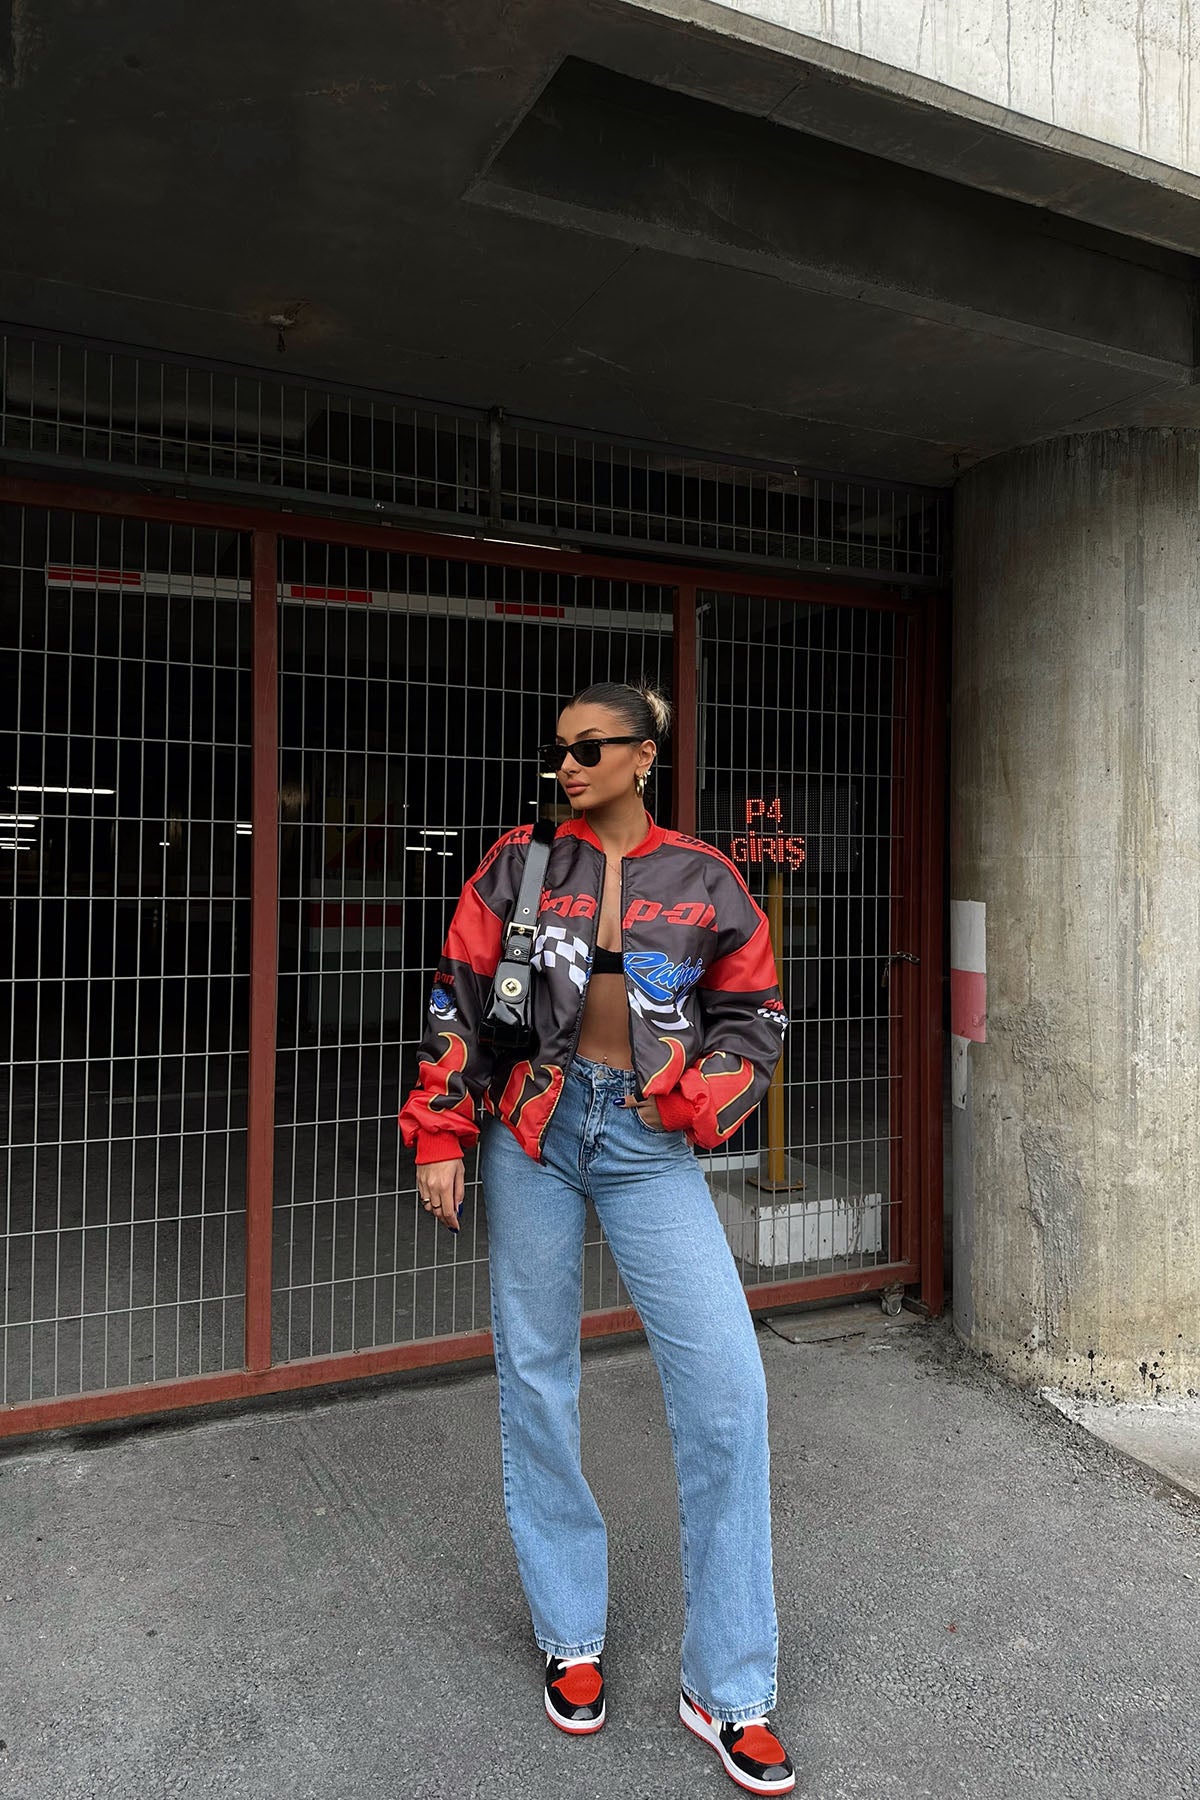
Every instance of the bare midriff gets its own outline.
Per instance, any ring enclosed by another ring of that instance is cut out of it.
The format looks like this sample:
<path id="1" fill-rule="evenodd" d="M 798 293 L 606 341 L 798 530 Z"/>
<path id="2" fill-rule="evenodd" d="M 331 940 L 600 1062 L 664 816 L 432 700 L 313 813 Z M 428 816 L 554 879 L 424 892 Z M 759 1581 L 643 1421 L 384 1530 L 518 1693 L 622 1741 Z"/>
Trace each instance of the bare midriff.
<path id="1" fill-rule="evenodd" d="M 629 1030 L 629 1011 L 623 975 L 615 974 L 591 975 L 585 998 L 583 1023 L 576 1053 L 589 1060 L 604 1063 L 615 1068 L 630 1069 L 632 1064 Z"/>
<path id="2" fill-rule="evenodd" d="M 632 1068 L 629 1026 L 629 1010 L 623 974 L 592 974 L 587 987 L 577 1053 L 586 1059 L 622 1069 Z M 608 856 L 595 944 L 618 952 L 622 949 L 620 909 L 621 887 L 621 857 Z"/>

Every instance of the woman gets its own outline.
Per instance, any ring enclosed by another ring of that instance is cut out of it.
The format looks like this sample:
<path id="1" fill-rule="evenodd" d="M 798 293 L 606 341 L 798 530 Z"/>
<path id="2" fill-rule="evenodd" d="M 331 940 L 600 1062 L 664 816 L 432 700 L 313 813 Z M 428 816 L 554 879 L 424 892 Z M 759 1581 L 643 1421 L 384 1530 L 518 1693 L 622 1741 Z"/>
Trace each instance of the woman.
<path id="1" fill-rule="evenodd" d="M 577 1735 L 598 1731 L 606 1717 L 602 1660 L 608 1590 L 605 1526 L 580 1467 L 578 1395 L 585 1202 L 590 1196 L 658 1364 L 674 1446 L 680 1497 L 685 1605 L 679 1717 L 716 1750 L 732 1780 L 755 1794 L 785 1793 L 795 1785 L 791 1761 L 765 1721 L 775 1702 L 776 1627 L 771 1566 L 765 1380 L 742 1286 L 693 1148 L 724 1144 L 761 1100 L 780 1055 L 786 1026 L 766 920 L 732 865 L 705 843 L 654 825 L 641 799 L 670 715 L 666 701 L 650 689 L 602 683 L 584 690 L 560 714 L 556 743 L 542 749 L 576 815 L 556 831 L 538 917 L 533 960 L 536 1049 L 530 1056 L 491 1049 L 478 1034 L 533 827 L 514 829 L 493 847 L 461 894 L 436 977 L 418 1084 L 399 1115 L 405 1143 L 414 1149 L 423 1208 L 456 1231 L 464 1197 L 464 1156 L 483 1131 L 482 1176 L 489 1237 L 493 1328 L 500 1395 L 505 1505 L 537 1642 L 546 1655 L 545 1708 L 554 1725 Z"/>

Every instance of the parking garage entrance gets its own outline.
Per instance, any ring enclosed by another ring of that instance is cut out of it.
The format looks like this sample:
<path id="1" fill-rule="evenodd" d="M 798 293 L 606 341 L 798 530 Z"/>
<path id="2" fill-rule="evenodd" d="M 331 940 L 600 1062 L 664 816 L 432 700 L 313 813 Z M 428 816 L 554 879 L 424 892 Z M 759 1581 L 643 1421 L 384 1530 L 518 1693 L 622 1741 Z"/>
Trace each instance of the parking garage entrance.
<path id="1" fill-rule="evenodd" d="M 677 719 L 646 800 L 655 818 L 713 842 L 737 865 L 768 915 L 792 1026 L 779 1076 L 758 1116 L 703 1166 L 754 1308 L 904 1288 L 940 1306 L 940 782 L 936 765 L 937 633 L 928 598 L 865 583 L 752 576 L 575 552 L 5 481 L 0 489 L 0 645 L 10 703 L 0 724 L 0 878 L 5 882 L 7 1083 L 2 1430 L 7 1434 L 487 1355 L 487 1240 L 477 1190 L 453 1241 L 423 1215 L 394 1115 L 413 1078 L 431 971 L 460 886 L 503 829 L 556 811 L 557 786 L 539 779 L 536 755 L 565 699 L 594 680 L 649 678 L 672 695 Z M 637 1325 L 595 1222 L 584 1255 L 587 1334 Z"/>

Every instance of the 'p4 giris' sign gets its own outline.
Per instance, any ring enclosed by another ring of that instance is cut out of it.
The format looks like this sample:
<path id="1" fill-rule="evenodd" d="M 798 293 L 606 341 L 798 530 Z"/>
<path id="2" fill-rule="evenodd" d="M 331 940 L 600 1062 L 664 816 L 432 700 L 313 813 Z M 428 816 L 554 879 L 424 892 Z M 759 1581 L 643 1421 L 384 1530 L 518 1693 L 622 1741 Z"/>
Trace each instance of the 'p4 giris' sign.
<path id="1" fill-rule="evenodd" d="M 805 862 L 805 841 L 803 837 L 781 835 L 768 837 L 749 833 L 746 837 L 736 837 L 730 840 L 730 860 L 740 866 L 772 865 L 778 868 L 799 869 Z"/>
<path id="2" fill-rule="evenodd" d="M 780 869 L 798 870 L 805 862 L 806 853 L 804 836 L 787 835 L 783 804 L 780 797 L 755 796 L 747 798 L 745 804 L 746 834 L 730 838 L 730 860 L 741 867 L 771 865 Z"/>

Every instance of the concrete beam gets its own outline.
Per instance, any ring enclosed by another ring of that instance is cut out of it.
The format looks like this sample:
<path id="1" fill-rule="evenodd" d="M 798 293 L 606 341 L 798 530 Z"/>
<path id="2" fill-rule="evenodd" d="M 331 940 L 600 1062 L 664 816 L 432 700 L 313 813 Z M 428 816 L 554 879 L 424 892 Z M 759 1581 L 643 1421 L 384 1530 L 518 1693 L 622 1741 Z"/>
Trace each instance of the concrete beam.
<path id="1" fill-rule="evenodd" d="M 1131 176 L 1143 184 L 1152 207 L 1154 187 L 1200 198 L 1200 111 L 1195 103 L 1200 77 L 1188 0 L 1110 0 L 1090 5 L 1078 0 L 1006 0 L 986 5 L 965 0 L 856 0 L 855 6 L 830 4 L 830 0 L 623 0 L 623 8 L 698 26 L 741 47 L 755 45 L 948 115 L 998 130 L 1015 142 L 1062 152 L 1077 161 L 1086 182 L 1088 165 Z"/>
<path id="2" fill-rule="evenodd" d="M 1190 261 L 939 179 L 569 59 L 469 194 L 483 204 L 660 251 L 765 274 L 800 288 L 1119 367 L 1164 381 L 1190 382 L 1195 350 L 1195 293 Z"/>

